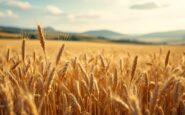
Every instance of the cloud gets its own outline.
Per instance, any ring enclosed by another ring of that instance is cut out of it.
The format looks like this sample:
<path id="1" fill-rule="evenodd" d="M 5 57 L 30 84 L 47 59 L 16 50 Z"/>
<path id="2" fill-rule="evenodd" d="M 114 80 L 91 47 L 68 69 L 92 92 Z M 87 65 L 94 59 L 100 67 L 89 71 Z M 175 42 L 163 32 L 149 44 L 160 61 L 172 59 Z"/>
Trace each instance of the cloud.
<path id="1" fill-rule="evenodd" d="M 15 6 L 21 9 L 30 9 L 32 6 L 29 2 L 25 1 L 12 0 L 8 0 L 7 4 L 8 2 L 8 6 L 9 5 Z"/>
<path id="2" fill-rule="evenodd" d="M 153 2 L 149 2 L 147 3 L 139 4 L 135 4 L 131 6 L 130 5 L 130 9 L 136 9 L 140 10 L 151 9 L 156 9 L 160 7 L 157 3 Z"/>
<path id="3" fill-rule="evenodd" d="M 46 11 L 51 14 L 54 15 L 59 15 L 63 13 L 63 11 L 59 8 L 53 5 L 50 5 L 46 6 Z"/>
<path id="4" fill-rule="evenodd" d="M 7 10 L 6 12 L 8 17 L 18 18 L 18 15 L 16 14 L 11 10 Z"/>
<path id="5" fill-rule="evenodd" d="M 84 20 L 88 20 L 97 19 L 101 18 L 101 14 L 97 12 L 87 12 L 85 13 L 72 14 L 68 14 L 67 16 L 71 21 Z"/>
<path id="6" fill-rule="evenodd" d="M 19 16 L 11 10 L 7 10 L 3 12 L 1 10 L 0 12 L 0 18 L 18 18 Z"/>

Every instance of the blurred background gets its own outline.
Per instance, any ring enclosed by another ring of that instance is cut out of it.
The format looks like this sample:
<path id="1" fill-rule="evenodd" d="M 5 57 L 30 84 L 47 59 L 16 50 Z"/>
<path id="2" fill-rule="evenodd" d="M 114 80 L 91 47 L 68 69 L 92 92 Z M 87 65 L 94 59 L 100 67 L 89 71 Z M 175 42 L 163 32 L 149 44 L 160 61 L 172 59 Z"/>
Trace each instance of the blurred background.
<path id="1" fill-rule="evenodd" d="M 0 0 L 0 39 L 17 39 L 22 38 L 23 35 L 28 37 L 30 39 L 37 39 L 37 24 L 43 26 L 47 39 L 56 40 L 90 41 L 105 42 L 127 43 L 150 44 L 179 44 L 181 45 L 185 43 L 185 6 L 184 8 L 185 0 Z"/>

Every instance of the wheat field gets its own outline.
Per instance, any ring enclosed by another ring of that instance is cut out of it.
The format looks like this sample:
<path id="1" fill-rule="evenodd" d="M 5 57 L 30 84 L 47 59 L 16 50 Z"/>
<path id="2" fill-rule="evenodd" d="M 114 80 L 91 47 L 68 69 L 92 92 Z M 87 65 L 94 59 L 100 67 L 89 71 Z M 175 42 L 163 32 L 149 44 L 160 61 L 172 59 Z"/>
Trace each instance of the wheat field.
<path id="1" fill-rule="evenodd" d="M 31 40 L 27 39 L 19 40 L 0 40 L 0 114 L 3 115 L 185 115 L 185 46 L 135 45 L 122 44 L 104 43 L 78 42 L 66 41 L 47 41 L 44 36 L 41 27 L 38 25 L 38 32 L 40 36 L 40 40 Z"/>

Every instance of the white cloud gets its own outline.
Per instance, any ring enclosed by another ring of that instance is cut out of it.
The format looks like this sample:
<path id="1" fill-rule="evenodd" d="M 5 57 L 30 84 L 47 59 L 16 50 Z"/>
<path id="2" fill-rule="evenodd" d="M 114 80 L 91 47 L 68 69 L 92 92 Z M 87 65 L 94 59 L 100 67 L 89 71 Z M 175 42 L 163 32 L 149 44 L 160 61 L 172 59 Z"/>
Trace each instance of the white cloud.
<path id="1" fill-rule="evenodd" d="M 50 5 L 46 6 L 46 11 L 51 14 L 54 15 L 59 15 L 63 13 L 63 11 L 59 8 L 53 5 Z"/>
<path id="2" fill-rule="evenodd" d="M 18 15 L 16 14 L 11 10 L 7 10 L 6 12 L 8 17 L 18 18 Z"/>
<path id="3" fill-rule="evenodd" d="M 90 29 L 109 29 L 117 31 L 121 31 L 124 33 L 141 33 L 157 31 L 164 31 L 170 29 L 176 29 L 185 28 L 184 24 L 185 16 L 185 10 L 184 3 L 185 5 L 185 0 L 68 0 L 63 4 L 58 4 L 53 1 L 55 5 L 49 4 L 45 6 L 35 4 L 29 0 L 29 1 L 33 6 L 30 7 L 35 11 L 28 10 L 28 12 L 24 12 L 18 11 L 21 15 L 20 25 L 25 25 L 21 23 L 21 21 L 32 20 L 31 18 L 24 16 L 26 13 L 30 13 L 30 16 L 35 16 L 43 20 L 43 16 L 45 18 L 44 23 L 47 25 L 52 25 L 59 28 L 64 29 L 71 31 L 82 31 Z M 12 11 L 6 11 L 7 6 L 3 11 L 0 11 L 0 17 L 19 17 L 15 14 L 17 9 L 13 8 Z M 28 0 L 0 0 L 0 1 L 6 1 L 5 3 L 10 3 L 8 5 L 21 8 L 27 8 L 25 7 L 20 5 L 20 1 L 24 3 Z M 139 5 L 140 7 L 135 8 L 135 11 L 129 8 L 134 5 Z M 43 2 L 47 3 L 46 1 L 42 1 L 39 3 L 43 4 Z M 84 6 L 88 6 L 90 3 L 90 7 L 82 7 Z M 151 8 L 153 10 L 146 10 Z M 149 2 L 151 4 L 145 4 Z M 72 4 L 69 7 L 68 4 Z M 167 5 L 169 7 L 163 7 Z M 140 10 L 144 8 L 145 10 Z M 76 6 L 74 7 L 75 2 Z M 11 22 L 6 22 L 9 23 Z"/>
<path id="4" fill-rule="evenodd" d="M 8 2 L 8 5 L 12 5 L 17 7 L 21 9 L 30 9 L 32 6 L 29 2 L 25 1 L 12 0 L 8 0 L 7 4 Z"/>
<path id="5" fill-rule="evenodd" d="M 18 18 L 19 16 L 11 10 L 7 10 L 3 12 L 0 12 L 0 18 Z"/>
<path id="6" fill-rule="evenodd" d="M 103 15 L 98 12 L 87 12 L 85 13 L 72 14 L 68 14 L 67 17 L 67 18 L 71 20 L 69 21 L 74 21 L 83 20 L 87 20 L 100 19 L 102 16 Z"/>
<path id="7" fill-rule="evenodd" d="M 119 17 L 115 16 L 117 15 L 113 13 L 108 11 L 100 10 L 90 10 L 92 11 L 76 12 L 66 14 L 67 20 L 68 18 L 67 22 L 68 21 L 79 23 L 94 23 L 105 22 L 113 20 L 115 20 Z"/>
<path id="8" fill-rule="evenodd" d="M 139 4 L 135 4 L 131 6 L 130 5 L 130 9 L 142 9 L 140 10 L 147 9 L 156 9 L 160 7 L 154 2 L 147 2 L 149 3 Z"/>
<path id="9" fill-rule="evenodd" d="M 155 0 L 149 0 L 141 1 L 137 0 L 139 1 L 133 3 L 130 5 L 130 9 L 141 10 L 156 9 L 161 8 L 168 7 L 172 4 L 169 2 L 170 0 L 168 2 L 164 0 L 163 1 Z"/>

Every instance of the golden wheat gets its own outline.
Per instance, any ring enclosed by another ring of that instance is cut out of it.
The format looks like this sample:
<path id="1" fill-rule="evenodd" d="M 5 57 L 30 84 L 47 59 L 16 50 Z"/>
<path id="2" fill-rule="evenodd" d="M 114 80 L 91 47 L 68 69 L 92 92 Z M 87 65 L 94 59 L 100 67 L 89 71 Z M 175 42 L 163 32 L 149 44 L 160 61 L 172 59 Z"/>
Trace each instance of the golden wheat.
<path id="1" fill-rule="evenodd" d="M 15 115 L 13 114 L 21 115 L 25 114 L 26 115 L 173 115 L 185 115 L 185 66 L 183 60 L 177 60 L 177 57 L 184 57 L 184 53 L 182 49 L 180 53 L 176 53 L 172 50 L 168 50 L 167 54 L 163 54 L 162 48 L 158 53 L 139 55 L 132 57 L 137 53 L 127 52 L 122 53 L 122 50 L 115 51 L 109 50 L 103 50 L 99 52 L 100 48 L 98 47 L 96 51 L 90 51 L 82 52 L 77 49 L 64 50 L 64 46 L 68 48 L 67 43 L 63 44 L 58 50 L 58 53 L 53 55 L 54 49 L 48 48 L 46 49 L 46 40 L 42 28 L 38 24 L 38 30 L 41 48 L 31 52 L 29 49 L 35 50 L 35 46 L 30 48 L 29 42 L 32 41 L 23 39 L 20 47 L 22 52 L 18 52 L 16 49 L 10 48 L 2 48 L 0 54 L 0 115 Z M 44 56 L 40 53 L 40 49 L 44 52 Z M 47 60 L 46 53 L 47 52 L 48 59 Z M 105 51 L 112 51 L 111 53 Z M 129 60 L 133 58 L 135 60 Z M 138 56 L 139 58 L 139 64 L 138 61 Z"/>

